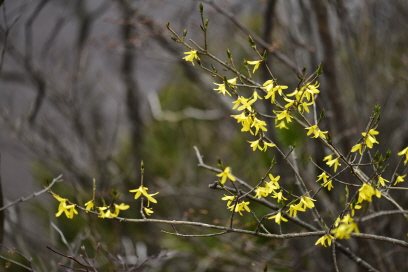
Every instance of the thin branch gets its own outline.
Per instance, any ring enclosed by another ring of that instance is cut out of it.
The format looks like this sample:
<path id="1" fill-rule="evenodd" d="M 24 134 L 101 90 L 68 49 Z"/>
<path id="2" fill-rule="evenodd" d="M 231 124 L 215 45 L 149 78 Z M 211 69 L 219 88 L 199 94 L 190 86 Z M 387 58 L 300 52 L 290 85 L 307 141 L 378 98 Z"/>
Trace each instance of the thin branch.
<path id="1" fill-rule="evenodd" d="M 62 179 L 62 174 L 61 174 L 50 183 L 50 185 L 49 185 L 42 190 L 38 192 L 34 192 L 34 193 L 26 197 L 22 197 L 5 206 L 0 208 L 0 211 L 4 210 L 20 202 L 24 202 L 30 199 L 38 196 L 48 191 L 54 184 Z"/>
<path id="2" fill-rule="evenodd" d="M 408 214 L 408 210 L 392 210 L 388 211 L 383 211 L 379 212 L 363 217 L 357 221 L 361 222 L 373 219 L 373 218 L 385 215 L 396 214 Z"/>

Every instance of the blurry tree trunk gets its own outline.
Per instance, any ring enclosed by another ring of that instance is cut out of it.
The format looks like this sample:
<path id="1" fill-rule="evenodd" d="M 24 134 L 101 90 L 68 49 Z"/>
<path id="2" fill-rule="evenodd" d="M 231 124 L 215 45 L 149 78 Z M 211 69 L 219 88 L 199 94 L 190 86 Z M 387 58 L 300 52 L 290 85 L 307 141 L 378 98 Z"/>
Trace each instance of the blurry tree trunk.
<path id="1" fill-rule="evenodd" d="M 131 132 L 131 140 L 133 151 L 133 163 L 135 171 L 139 172 L 140 166 L 140 158 L 142 143 L 142 128 L 143 124 L 141 110 L 141 101 L 142 95 L 135 79 L 136 75 L 135 71 L 136 49 L 134 44 L 136 37 L 136 25 L 132 21 L 136 11 L 126 1 L 120 0 L 123 19 L 122 29 L 123 47 L 124 48 L 121 67 L 121 74 L 125 88 L 126 107 L 127 115 L 130 124 Z M 128 184 L 129 188 L 134 185 Z"/>
<path id="2" fill-rule="evenodd" d="M 347 121 L 344 117 L 343 112 L 344 108 L 341 101 L 341 95 L 338 88 L 336 69 L 336 54 L 333 41 L 330 30 L 328 10 L 323 1 L 319 0 L 315 1 L 311 1 L 313 9 L 316 13 L 317 24 L 321 42 L 323 49 L 323 75 L 327 82 L 328 96 L 331 106 L 333 115 L 331 120 L 336 120 L 336 125 L 334 126 L 328 125 L 332 134 L 339 135 L 347 129 Z M 343 150 L 350 150 L 351 147 L 348 138 L 343 138 L 342 143 Z"/>

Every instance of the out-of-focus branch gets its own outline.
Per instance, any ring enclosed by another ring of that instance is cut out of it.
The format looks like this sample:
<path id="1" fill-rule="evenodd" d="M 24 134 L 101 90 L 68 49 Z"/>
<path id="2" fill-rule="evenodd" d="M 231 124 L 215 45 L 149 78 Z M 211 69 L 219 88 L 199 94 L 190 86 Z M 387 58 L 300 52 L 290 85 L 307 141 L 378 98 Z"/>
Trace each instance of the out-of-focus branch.
<path id="1" fill-rule="evenodd" d="M 26 197 L 22 197 L 0 208 L 0 211 L 2 211 L 18 203 L 23 202 L 24 202 L 40 195 L 46 192 L 57 182 L 62 180 L 62 175 L 57 176 L 59 177 L 54 178 L 52 182 L 46 187 L 42 190 L 37 192 L 35 192 L 30 195 Z"/>
<path id="2" fill-rule="evenodd" d="M 12 249 L 1 244 L 0 243 L 0 247 L 4 248 L 10 252 L 10 253 L 19 255 L 20 256 L 26 260 L 28 262 L 30 266 L 27 266 L 21 263 L 8 258 L 9 257 L 7 257 L 0 255 L 0 259 L 2 259 L 8 262 L 12 263 L 25 269 L 29 271 L 35 272 L 37 270 L 34 270 L 31 258 L 30 258 L 19 252 L 14 249 Z"/>
<path id="3" fill-rule="evenodd" d="M 150 92 L 147 97 L 149 102 L 150 108 L 151 108 L 153 117 L 157 120 L 164 121 L 174 122 L 178 122 L 185 119 L 191 118 L 201 120 L 214 120 L 218 119 L 222 117 L 222 112 L 216 109 L 214 110 L 201 110 L 196 108 L 188 107 L 183 110 L 178 112 L 170 111 L 163 111 L 160 104 L 160 101 L 156 92 Z"/>

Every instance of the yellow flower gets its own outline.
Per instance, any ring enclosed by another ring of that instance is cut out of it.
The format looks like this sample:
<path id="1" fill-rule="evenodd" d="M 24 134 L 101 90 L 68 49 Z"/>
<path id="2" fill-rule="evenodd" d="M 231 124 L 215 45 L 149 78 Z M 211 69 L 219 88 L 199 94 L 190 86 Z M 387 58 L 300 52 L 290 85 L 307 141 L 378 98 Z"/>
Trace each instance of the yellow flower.
<path id="1" fill-rule="evenodd" d="M 264 187 L 258 187 L 255 189 L 255 193 L 256 193 L 254 197 L 260 199 L 262 197 L 267 197 L 269 193 L 269 192 L 268 188 Z"/>
<path id="2" fill-rule="evenodd" d="M 225 196 L 221 199 L 224 200 L 228 200 L 227 205 L 228 206 L 230 206 L 232 202 L 235 198 L 235 196 L 231 196 L 223 195 Z"/>
<path id="3" fill-rule="evenodd" d="M 260 146 L 259 141 L 260 143 L 260 138 L 259 140 L 253 141 L 247 141 L 252 144 L 250 145 L 254 152 L 257 148 L 262 151 L 264 149 Z"/>
<path id="4" fill-rule="evenodd" d="M 302 102 L 298 104 L 298 111 L 303 113 L 305 111 L 309 113 L 310 111 L 308 107 L 309 106 L 315 103 L 313 102 L 315 101 L 313 101 L 309 103 L 305 102 Z"/>
<path id="5" fill-rule="evenodd" d="M 255 133 L 251 133 L 253 132 L 250 130 L 251 134 L 256 135 L 258 134 L 259 130 L 263 131 L 267 131 L 267 128 L 264 126 L 266 126 L 266 122 L 258 119 L 258 118 L 255 117 L 252 122 L 251 127 L 255 127 Z"/>
<path id="6" fill-rule="evenodd" d="M 238 110 L 241 111 L 245 109 L 251 112 L 252 112 L 252 104 L 256 101 L 252 99 L 252 100 L 247 99 L 243 97 L 241 97 L 240 102 L 240 104 L 242 104 L 239 108 L 238 106 Z M 233 110 L 235 108 L 234 106 Z"/>
<path id="7" fill-rule="evenodd" d="M 327 185 L 327 189 L 330 191 L 333 188 L 335 187 L 332 185 L 332 180 L 328 180 L 327 178 L 331 177 L 325 173 L 327 172 L 323 172 L 322 174 L 318 176 L 318 180 L 315 181 L 318 182 L 319 180 L 323 180 L 322 186 L 323 185 L 325 188 Z"/>
<path id="8" fill-rule="evenodd" d="M 374 135 L 376 135 L 380 133 L 374 129 L 370 129 L 368 133 L 362 133 L 363 136 L 366 137 L 365 140 L 365 142 L 368 148 L 372 148 L 374 143 L 379 143 L 376 139 Z"/>
<path id="9" fill-rule="evenodd" d="M 247 210 L 245 211 L 250 212 L 250 210 L 248 206 L 251 203 L 249 202 L 240 202 L 242 203 L 238 203 L 237 205 L 232 205 L 228 207 L 230 210 L 231 212 L 234 208 L 234 206 L 235 206 L 235 212 L 237 212 L 242 216 L 241 210 L 242 211 Z"/>
<path id="10" fill-rule="evenodd" d="M 349 239 L 352 232 L 359 233 L 358 227 L 354 220 L 350 215 L 350 214 L 345 215 L 342 219 L 338 218 L 336 220 L 335 224 L 334 224 L 336 228 L 331 231 L 331 234 L 333 234 L 335 238 L 342 239 Z"/>
<path id="11" fill-rule="evenodd" d="M 268 176 L 270 180 L 273 184 L 277 184 L 279 189 L 279 186 L 278 181 L 280 180 L 280 176 L 279 175 L 276 177 L 275 178 L 272 174 L 268 174 Z"/>
<path id="12" fill-rule="evenodd" d="M 100 214 L 98 217 L 101 218 L 111 217 L 111 213 L 109 207 L 110 206 L 106 206 L 102 207 L 99 207 L 97 208 Z M 106 213 L 105 211 L 106 209 Z"/>
<path id="13" fill-rule="evenodd" d="M 230 167 L 226 167 L 224 170 L 224 171 L 217 175 L 215 176 L 221 177 L 221 181 L 220 182 L 221 184 L 225 184 L 225 183 L 227 179 L 227 178 L 231 180 L 232 181 L 236 181 L 236 178 L 232 175 L 230 173 L 230 169 L 231 171 Z"/>
<path id="14" fill-rule="evenodd" d="M 326 156 L 323 158 L 323 161 L 331 161 L 332 159 L 333 154 Z"/>
<path id="15" fill-rule="evenodd" d="M 289 212 L 290 216 L 295 217 L 297 216 L 297 212 L 299 211 L 304 212 L 305 210 L 306 209 L 302 208 L 302 204 L 301 202 L 295 205 L 293 204 L 291 204 L 288 211 L 286 212 Z"/>
<path id="16" fill-rule="evenodd" d="M 120 211 L 122 210 L 126 210 L 130 208 L 130 206 L 123 203 L 119 204 L 121 205 L 114 204 L 115 210 L 115 212 L 110 216 L 115 217 L 117 217 L 118 216 Z"/>
<path id="17" fill-rule="evenodd" d="M 406 175 L 401 176 L 401 175 L 397 177 L 395 182 L 394 185 L 395 185 L 399 183 L 404 182 L 404 177 L 405 179 Z"/>
<path id="18" fill-rule="evenodd" d="M 58 211 L 55 216 L 58 217 L 64 212 L 67 217 L 67 218 L 72 219 L 74 215 L 79 213 L 75 210 L 75 205 L 73 204 L 69 205 L 68 206 L 66 202 L 68 201 L 67 199 L 59 197 L 58 195 L 53 195 L 60 203 L 58 209 Z"/>
<path id="19" fill-rule="evenodd" d="M 265 153 L 268 147 L 272 147 L 277 146 L 273 143 L 268 143 L 264 141 L 263 140 L 264 146 L 263 150 Z"/>
<path id="20" fill-rule="evenodd" d="M 358 190 L 359 192 L 358 200 L 357 202 L 358 204 L 363 202 L 365 200 L 369 202 L 373 201 L 372 200 L 372 196 L 374 195 L 378 197 L 376 198 L 380 198 L 382 193 L 370 185 L 364 183 L 360 189 Z"/>
<path id="21" fill-rule="evenodd" d="M 362 153 L 364 150 L 365 149 L 361 143 L 360 144 L 356 144 L 355 147 L 354 145 L 351 151 L 352 152 L 360 151 L 359 152 L 359 154 L 362 155 Z"/>
<path id="22" fill-rule="evenodd" d="M 290 108 L 295 102 L 295 100 L 289 99 L 285 97 L 284 96 L 284 100 L 287 102 L 289 102 L 283 107 L 287 108 Z"/>
<path id="23" fill-rule="evenodd" d="M 85 203 L 85 207 L 87 211 L 87 212 L 94 209 L 94 202 L 95 201 L 91 200 Z"/>
<path id="24" fill-rule="evenodd" d="M 313 202 L 313 201 L 317 201 L 309 197 L 303 196 L 300 198 L 300 204 L 303 204 L 303 209 L 309 208 L 310 209 L 314 207 L 315 206 Z"/>
<path id="25" fill-rule="evenodd" d="M 326 164 L 330 166 L 331 168 L 334 164 L 334 172 L 336 172 L 339 165 L 340 166 L 342 165 L 339 162 L 339 158 L 337 158 L 335 159 L 329 160 Z"/>
<path id="26" fill-rule="evenodd" d="M 272 197 L 275 198 L 277 198 L 278 203 L 283 200 L 287 200 L 288 199 L 284 197 L 282 191 L 278 192 L 280 193 L 273 192 L 273 193 Z"/>
<path id="27" fill-rule="evenodd" d="M 135 195 L 135 199 L 138 199 L 141 195 L 145 196 L 148 200 L 148 208 L 150 204 L 150 202 L 157 203 L 157 200 L 152 197 L 153 196 L 159 193 L 159 192 L 152 194 L 148 194 L 147 192 L 148 188 L 146 187 L 141 186 L 137 189 L 135 189 L 128 191 L 131 192 L 136 193 Z"/>
<path id="28" fill-rule="evenodd" d="M 145 214 L 149 216 L 154 213 L 152 209 L 153 208 L 148 208 L 144 207 L 144 210 Z"/>
<path id="29" fill-rule="evenodd" d="M 317 127 L 317 123 L 316 125 L 314 125 L 310 127 L 304 128 L 308 130 L 309 130 L 307 134 L 308 135 L 312 134 L 313 132 L 314 136 L 312 136 L 312 138 L 316 138 L 321 137 L 324 139 L 326 139 L 326 136 L 324 134 L 328 133 L 328 131 L 322 131 Z"/>
<path id="30" fill-rule="evenodd" d="M 284 129 L 282 128 L 290 129 L 286 126 L 285 121 L 280 121 L 277 119 L 275 119 L 275 127 L 279 128 L 280 129 Z M 280 124 L 277 124 L 278 123 Z"/>
<path id="31" fill-rule="evenodd" d="M 262 61 L 263 60 L 258 60 L 260 61 L 247 61 L 247 63 L 251 65 L 255 65 L 253 71 L 253 73 L 257 70 L 259 66 Z"/>
<path id="32" fill-rule="evenodd" d="M 283 89 L 287 89 L 289 87 L 282 85 L 278 85 L 274 87 L 273 88 L 274 84 L 272 80 L 268 80 L 263 84 L 263 88 L 262 86 L 261 89 L 265 89 L 267 92 L 267 96 L 266 94 L 265 99 L 271 98 L 271 103 L 274 103 L 275 101 L 276 92 L 278 92 L 282 97 L 283 93 Z"/>
<path id="33" fill-rule="evenodd" d="M 380 176 L 378 176 L 378 181 L 381 186 L 386 186 L 385 183 L 386 182 L 388 183 L 391 182 L 385 179 Z"/>
<path id="34" fill-rule="evenodd" d="M 294 118 L 289 114 L 288 110 L 283 110 L 285 111 L 272 111 L 276 114 L 277 120 L 281 120 L 286 119 L 286 122 L 291 122 L 291 118 Z"/>
<path id="35" fill-rule="evenodd" d="M 281 221 L 287 222 L 288 220 L 286 218 L 282 217 L 282 216 L 281 212 L 277 213 L 276 215 L 268 217 L 268 219 L 275 219 L 275 222 L 280 225 Z"/>
<path id="36" fill-rule="evenodd" d="M 324 246 L 325 247 L 330 246 L 331 246 L 332 240 L 335 238 L 331 235 L 325 235 L 320 238 L 319 238 L 315 244 L 316 245 L 320 244 Z M 328 245 L 326 246 L 326 240 Z"/>
<path id="37" fill-rule="evenodd" d="M 296 94 L 299 98 L 302 97 L 307 97 L 305 98 L 309 101 L 314 100 L 314 95 L 320 93 L 320 92 L 317 88 L 319 87 L 319 83 L 317 81 L 314 85 L 310 85 L 310 84 L 303 86 L 300 91 Z"/>
<path id="38" fill-rule="evenodd" d="M 406 159 L 405 157 L 404 165 L 408 163 L 408 147 L 406 147 L 406 148 L 399 152 L 398 155 L 403 156 L 401 155 L 405 155 Z"/>
<path id="39" fill-rule="evenodd" d="M 189 55 L 183 58 L 184 59 L 187 61 L 191 61 L 194 67 L 195 63 L 194 65 L 194 59 L 200 60 L 198 59 L 200 59 L 197 54 L 197 51 L 195 50 L 191 50 L 193 51 L 185 52 L 183 53 Z"/>
<path id="40" fill-rule="evenodd" d="M 335 187 L 332 185 L 332 180 L 329 181 L 323 184 L 324 187 L 327 187 L 328 191 L 329 191 L 333 188 Z"/>
<path id="41" fill-rule="evenodd" d="M 324 172 L 318 176 L 318 180 L 315 181 L 317 182 L 321 180 L 323 180 L 324 183 L 328 182 L 327 178 L 331 177 L 330 176 L 326 174 L 328 173 Z"/>
<path id="42" fill-rule="evenodd" d="M 213 90 L 218 90 L 219 92 L 217 93 L 221 93 L 225 96 L 226 92 L 230 97 L 231 95 L 227 90 L 225 84 L 226 83 L 219 84 L 215 83 L 213 84 L 220 86 L 216 89 Z M 236 84 L 237 77 L 234 78 L 226 81 L 229 83 L 232 84 Z"/>

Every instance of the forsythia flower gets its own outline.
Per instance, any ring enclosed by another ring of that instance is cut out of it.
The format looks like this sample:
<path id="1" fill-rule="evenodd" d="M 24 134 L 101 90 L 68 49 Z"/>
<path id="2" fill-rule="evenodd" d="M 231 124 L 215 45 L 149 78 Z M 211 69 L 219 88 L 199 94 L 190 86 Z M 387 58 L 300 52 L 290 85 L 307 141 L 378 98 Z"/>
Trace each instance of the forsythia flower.
<path id="1" fill-rule="evenodd" d="M 315 181 L 317 182 L 321 180 L 323 180 L 322 186 L 323 185 L 325 188 L 327 185 L 327 189 L 330 191 L 333 188 L 335 187 L 332 185 L 332 180 L 327 180 L 327 178 L 331 177 L 325 173 L 327 172 L 324 172 L 318 176 L 318 180 Z"/>
<path id="2" fill-rule="evenodd" d="M 253 73 L 257 70 L 259 66 L 262 61 L 263 60 L 258 60 L 260 61 L 247 61 L 247 63 L 251 65 L 255 65 L 252 73 Z"/>
<path id="3" fill-rule="evenodd" d="M 284 129 L 282 128 L 290 129 L 286 126 L 285 121 L 281 120 L 283 121 L 279 121 L 278 119 L 275 119 L 275 127 L 279 128 L 280 129 Z M 277 124 L 278 123 L 280 124 Z"/>
<path id="4" fill-rule="evenodd" d="M 379 143 L 376 139 L 374 135 L 376 135 L 380 133 L 374 129 L 371 129 L 367 132 L 369 133 L 362 133 L 363 136 L 366 137 L 365 142 L 368 148 L 372 148 L 374 143 Z"/>
<path id="5" fill-rule="evenodd" d="M 323 158 L 323 161 L 331 161 L 332 159 L 333 154 L 326 156 Z"/>
<path id="6" fill-rule="evenodd" d="M 382 193 L 370 185 L 364 183 L 360 189 L 358 190 L 359 192 L 358 200 L 357 202 L 358 204 L 363 202 L 365 200 L 369 202 L 373 201 L 372 200 L 372 196 L 374 195 L 378 197 L 376 198 L 380 198 Z"/>
<path id="7" fill-rule="evenodd" d="M 308 107 L 309 106 L 315 103 L 313 102 L 315 101 L 313 101 L 309 103 L 305 102 L 302 102 L 298 104 L 298 111 L 303 113 L 305 111 L 309 113 L 310 111 Z"/>
<path id="8" fill-rule="evenodd" d="M 408 147 L 406 147 L 406 148 L 399 152 L 398 155 L 403 156 L 401 155 L 405 155 L 405 158 L 404 165 L 408 163 Z"/>
<path id="9" fill-rule="evenodd" d="M 200 59 L 197 54 L 197 51 L 195 50 L 191 50 L 193 51 L 185 52 L 183 53 L 189 55 L 183 58 L 184 59 L 187 61 L 191 61 L 194 67 L 195 63 L 194 65 L 194 59 L 200 60 L 198 59 Z"/>
<path id="10" fill-rule="evenodd" d="M 388 182 L 391 182 L 385 179 L 380 176 L 378 176 L 378 181 L 381 186 L 386 186 L 384 182 L 390 183 Z"/>
<path id="11" fill-rule="evenodd" d="M 230 206 L 232 202 L 235 198 L 235 196 L 231 196 L 223 195 L 225 196 L 221 199 L 224 200 L 228 200 L 227 205 L 228 206 Z"/>
<path id="12" fill-rule="evenodd" d="M 397 177 L 395 182 L 394 185 L 395 185 L 399 183 L 404 182 L 404 177 L 405 179 L 406 175 L 401 176 L 401 175 Z"/>
<path id="13" fill-rule="evenodd" d="M 221 177 L 221 181 L 220 182 L 221 184 L 225 184 L 225 183 L 227 179 L 227 178 L 231 180 L 232 181 L 236 181 L 236 178 L 232 175 L 230 173 L 230 169 L 231 171 L 230 167 L 226 167 L 223 172 L 220 172 L 222 173 L 216 175 L 216 176 Z"/>
<path id="14" fill-rule="evenodd" d="M 144 207 L 144 210 L 145 214 L 149 216 L 154 213 L 152 209 L 153 208 L 148 208 Z"/>
<path id="15" fill-rule="evenodd" d="M 294 118 L 289 114 L 288 110 L 283 110 L 285 111 L 272 111 L 276 114 L 277 120 L 282 120 L 286 118 L 286 122 L 291 122 L 291 118 Z"/>
<path id="16" fill-rule="evenodd" d="M 128 191 L 131 192 L 136 193 L 135 195 L 135 199 L 138 199 L 141 195 L 145 196 L 148 200 L 148 208 L 150 204 L 150 202 L 157 203 L 157 200 L 152 197 L 153 196 L 159 193 L 159 192 L 152 194 L 148 194 L 147 192 L 148 188 L 146 187 L 141 186 L 137 189 L 135 189 Z"/>
<path id="17" fill-rule="evenodd" d="M 303 196 L 300 198 L 300 203 L 303 204 L 303 209 L 309 208 L 310 209 L 314 207 L 315 206 L 313 202 L 313 201 L 317 201 L 309 197 Z"/>
<path id="18" fill-rule="evenodd" d="M 225 83 L 220 84 L 216 83 L 213 84 L 220 86 L 216 89 L 213 90 L 218 90 L 219 92 L 217 93 L 221 93 L 225 96 L 226 92 L 230 97 L 231 95 L 227 90 L 225 84 Z M 226 81 L 229 83 L 232 84 L 236 84 L 237 77 L 234 78 Z"/>
<path id="19" fill-rule="evenodd" d="M 258 140 L 254 141 L 247 141 L 252 144 L 250 145 L 253 149 L 254 152 L 258 147 L 260 151 L 261 150 L 262 150 L 264 149 L 260 146 L 259 141 L 261 140 Z"/>
<path id="20" fill-rule="evenodd" d="M 290 216 L 295 217 L 297 216 L 297 211 L 299 211 L 304 212 L 305 210 L 306 209 L 302 208 L 302 204 L 300 201 L 297 205 L 291 204 L 288 211 L 286 212 L 289 212 Z"/>
<path id="21" fill-rule="evenodd" d="M 330 166 L 331 168 L 334 164 L 334 172 L 336 172 L 339 165 L 340 166 L 342 165 L 339 162 L 339 158 L 337 158 L 335 159 L 329 160 L 326 164 Z"/>
<path id="22" fill-rule="evenodd" d="M 284 106 L 286 108 L 290 108 L 295 102 L 295 100 L 289 99 L 285 97 L 284 96 L 284 100 L 289 103 Z"/>
<path id="23" fill-rule="evenodd" d="M 324 139 L 326 139 L 326 136 L 324 134 L 328 133 L 328 131 L 322 131 L 317 127 L 317 123 L 316 125 L 314 125 L 310 127 L 304 128 L 308 130 L 309 130 L 307 134 L 308 135 L 312 134 L 313 132 L 314 136 L 312 136 L 312 138 L 316 138 L 321 137 Z"/>
<path id="24" fill-rule="evenodd" d="M 350 233 L 354 232 L 359 233 L 358 227 L 354 220 L 350 215 L 349 213 L 341 219 L 339 217 L 334 224 L 336 228 L 331 231 L 331 234 L 333 234 L 335 238 L 342 239 L 349 239 L 350 237 Z"/>
<path id="25" fill-rule="evenodd" d="M 275 103 L 275 95 L 277 91 L 282 97 L 283 93 L 282 94 L 283 89 L 288 89 L 288 86 L 278 85 L 275 87 L 273 87 L 273 81 L 269 80 L 267 81 L 266 81 L 261 89 L 265 89 L 268 93 L 266 94 L 265 99 L 271 98 L 271 103 Z"/>
<path id="26" fill-rule="evenodd" d="M 319 238 L 315 244 L 316 245 L 320 244 L 324 246 L 324 247 L 330 246 L 331 246 L 332 240 L 335 238 L 331 235 L 325 235 L 320 238 Z M 328 244 L 327 246 L 326 245 L 326 240 Z"/>
<path id="27" fill-rule="evenodd" d="M 234 206 L 235 206 L 235 212 L 237 212 L 242 216 L 241 210 L 242 211 L 247 210 L 245 211 L 250 212 L 250 210 L 248 206 L 251 203 L 249 202 L 240 202 L 242 203 L 238 203 L 237 205 L 232 205 L 228 207 L 230 210 L 231 212 L 234 208 Z"/>
<path id="28" fill-rule="evenodd" d="M 307 101 L 314 100 L 314 95 L 320 93 L 320 91 L 316 88 L 318 88 L 320 84 L 317 82 L 313 85 L 309 84 L 302 87 L 298 95 L 301 97 L 306 97 Z"/>
<path id="29" fill-rule="evenodd" d="M 277 146 L 273 143 L 268 143 L 264 141 L 264 146 L 263 151 L 265 151 L 266 153 L 267 147 L 272 147 Z"/>
<path id="30" fill-rule="evenodd" d="M 284 197 L 282 191 L 278 192 L 280 193 L 273 192 L 273 193 L 272 197 L 275 198 L 277 198 L 278 203 L 283 200 L 287 200 L 288 199 Z"/>
<path id="31" fill-rule="evenodd" d="M 328 173 L 324 172 L 318 176 L 318 180 L 315 181 L 318 182 L 318 181 L 323 180 L 324 183 L 327 183 L 328 182 L 327 178 L 331 177 L 330 176 L 326 174 Z"/>
<path id="32" fill-rule="evenodd" d="M 264 187 L 258 187 L 255 189 L 255 193 L 256 193 L 254 197 L 260 199 L 262 197 L 267 197 L 269 193 L 269 192 L 268 188 Z"/>
<path id="33" fill-rule="evenodd" d="M 275 222 L 280 225 L 281 221 L 287 222 L 288 220 L 286 218 L 282 217 L 282 216 L 281 212 L 277 213 L 276 215 L 268 217 L 268 219 L 275 219 Z"/>
<path id="34" fill-rule="evenodd" d="M 109 207 L 107 206 L 103 206 L 105 207 L 98 207 L 98 208 L 100 215 L 97 217 L 102 218 L 111 217 L 111 213 Z M 107 210 L 106 212 L 104 211 Z"/>
<path id="35" fill-rule="evenodd" d="M 55 216 L 58 217 L 64 212 L 67 217 L 67 218 L 72 219 L 74 215 L 79 213 L 75 210 L 75 204 L 67 205 L 67 203 L 66 203 L 68 200 L 57 195 L 53 195 L 60 203 L 59 208 L 58 206 L 58 211 Z"/>
<path id="36" fill-rule="evenodd" d="M 252 135 L 257 135 L 260 129 L 262 131 L 267 131 L 267 128 L 264 126 L 266 126 L 266 122 L 258 119 L 258 118 L 255 117 L 252 122 L 251 127 L 255 127 L 255 134 L 254 132 L 253 134 L 251 129 L 250 131 Z"/>
<path id="37" fill-rule="evenodd" d="M 113 212 L 111 212 L 111 210 L 109 206 L 99 207 L 98 208 L 100 214 L 99 217 L 102 218 L 109 218 L 109 217 L 113 218 L 118 216 L 120 211 L 121 210 L 125 210 L 129 209 L 130 206 L 123 203 L 119 204 L 121 205 L 114 204 L 115 211 Z"/>
<path id="38" fill-rule="evenodd" d="M 328 182 L 323 184 L 324 187 L 327 187 L 328 191 L 329 191 L 333 188 L 335 187 L 332 185 L 332 180 L 331 180 Z"/>
<path id="39" fill-rule="evenodd" d="M 85 207 L 87 211 L 87 212 L 94 209 L 94 202 L 95 201 L 91 200 L 85 203 Z"/>
<path id="40" fill-rule="evenodd" d="M 278 92 L 281 96 L 283 95 L 282 91 L 284 90 L 282 89 L 286 89 L 289 87 L 282 85 L 278 85 L 274 87 L 274 83 L 272 80 L 268 80 L 263 84 L 263 88 L 262 86 L 261 89 L 265 89 L 267 92 L 267 96 L 266 94 L 265 99 L 271 98 L 271 103 L 274 103 L 275 101 L 276 92 Z"/>
<path id="41" fill-rule="evenodd" d="M 351 151 L 352 152 L 360 151 L 359 152 L 359 154 L 362 155 L 362 153 L 364 150 L 365 149 L 361 143 L 360 144 L 356 144 L 355 147 L 354 145 Z"/>
<path id="42" fill-rule="evenodd" d="M 120 211 L 122 210 L 126 210 L 130 208 L 130 206 L 123 203 L 119 204 L 121 205 L 114 204 L 115 210 L 114 214 L 113 212 L 111 216 L 113 217 L 117 217 L 118 216 Z"/>
<path id="43" fill-rule="evenodd" d="M 280 176 L 275 177 L 271 174 L 268 174 L 268 176 L 270 180 L 270 181 L 271 182 L 267 183 L 267 186 L 273 187 L 279 190 L 280 186 L 278 182 L 280 178 Z"/>
<path id="44" fill-rule="evenodd" d="M 271 147 L 276 146 L 276 145 L 272 143 L 268 143 L 262 140 L 262 143 L 263 141 L 264 147 L 261 147 L 259 143 L 261 140 L 256 140 L 258 141 L 247 141 L 252 144 L 250 145 L 253 149 L 254 152 L 257 148 L 262 151 L 266 151 L 268 147 Z"/>

